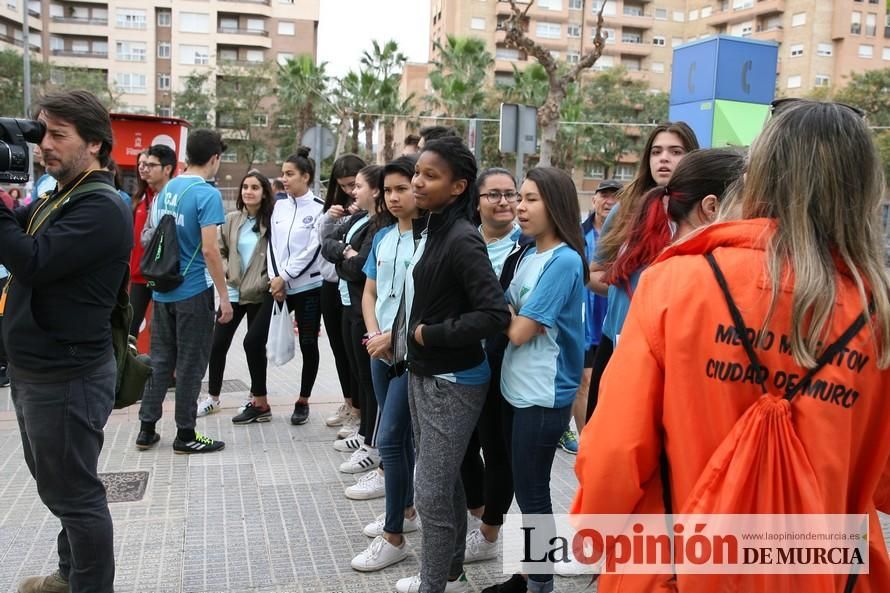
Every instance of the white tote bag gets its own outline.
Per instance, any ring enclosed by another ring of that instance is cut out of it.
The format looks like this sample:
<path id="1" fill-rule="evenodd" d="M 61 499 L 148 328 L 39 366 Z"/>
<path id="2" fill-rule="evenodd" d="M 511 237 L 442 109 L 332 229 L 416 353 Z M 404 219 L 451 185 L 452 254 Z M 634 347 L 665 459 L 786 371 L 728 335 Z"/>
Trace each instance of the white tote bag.
<path id="1" fill-rule="evenodd" d="M 273 308 L 266 347 L 267 358 L 274 366 L 282 366 L 291 360 L 295 355 L 295 338 L 289 310 L 286 302 L 273 302 Z"/>

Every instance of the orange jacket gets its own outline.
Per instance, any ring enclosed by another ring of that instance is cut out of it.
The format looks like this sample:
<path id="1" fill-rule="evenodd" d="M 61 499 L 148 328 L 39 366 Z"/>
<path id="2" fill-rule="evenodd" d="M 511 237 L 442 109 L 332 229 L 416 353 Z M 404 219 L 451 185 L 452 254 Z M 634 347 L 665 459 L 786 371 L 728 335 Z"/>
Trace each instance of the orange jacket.
<path id="1" fill-rule="evenodd" d="M 758 385 L 709 377 L 714 371 L 712 360 L 749 365 L 742 347 L 722 342 L 718 328 L 732 326 L 725 299 L 703 255 L 712 251 L 727 279 L 731 293 L 749 327 L 759 330 L 771 300 L 765 248 L 776 227 L 771 220 L 756 219 L 712 225 L 687 241 L 668 248 L 642 276 L 620 339 L 601 383 L 598 406 L 584 430 L 575 468 L 580 485 L 570 512 L 588 514 L 661 513 L 661 453 L 667 453 L 673 511 L 679 512 L 713 452 L 747 409 L 762 394 Z M 804 392 L 792 402 L 793 423 L 811 461 L 827 504 L 824 513 L 869 515 L 870 574 L 860 576 L 854 592 L 890 592 L 890 563 L 875 508 L 890 512 L 890 370 L 878 370 L 872 332 L 866 327 L 847 346 L 858 354 L 845 356 L 841 364 L 828 364 L 815 378 L 846 387 L 847 391 L 825 401 Z M 769 329 L 775 333 L 775 345 L 757 353 L 771 377 L 777 372 L 805 374 L 788 352 L 781 352 L 781 334 L 789 335 L 792 292 L 784 285 Z M 863 310 L 853 281 L 839 273 L 837 305 L 832 322 L 831 340 L 836 339 Z M 661 591 L 670 575 L 644 576 L 604 575 L 600 580 L 600 593 Z M 772 587 L 770 593 L 800 593 L 789 589 Z M 842 591 L 846 576 L 837 576 L 837 592 Z M 683 593 L 683 576 L 679 578 L 677 589 Z"/>

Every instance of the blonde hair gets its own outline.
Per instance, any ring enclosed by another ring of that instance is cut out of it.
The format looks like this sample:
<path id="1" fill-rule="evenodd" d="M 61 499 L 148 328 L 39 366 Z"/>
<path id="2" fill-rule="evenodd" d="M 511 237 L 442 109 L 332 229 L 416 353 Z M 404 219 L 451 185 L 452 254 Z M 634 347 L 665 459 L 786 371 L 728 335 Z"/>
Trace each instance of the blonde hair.
<path id="1" fill-rule="evenodd" d="M 768 246 L 767 263 L 772 285 L 770 309 L 762 327 L 767 328 L 774 312 L 782 279 L 793 273 L 791 324 L 791 351 L 796 363 L 811 369 L 830 338 L 831 323 L 838 291 L 839 261 L 843 263 L 858 290 L 861 308 L 866 311 L 870 299 L 874 305 L 874 315 L 869 324 L 875 340 L 879 368 L 890 367 L 890 350 L 885 342 L 890 332 L 890 278 L 886 270 L 882 230 L 879 213 L 884 185 L 879 156 L 864 119 L 848 106 L 800 100 L 778 111 L 752 145 L 746 178 L 736 205 L 742 218 L 768 217 L 776 221 L 777 229 Z"/>

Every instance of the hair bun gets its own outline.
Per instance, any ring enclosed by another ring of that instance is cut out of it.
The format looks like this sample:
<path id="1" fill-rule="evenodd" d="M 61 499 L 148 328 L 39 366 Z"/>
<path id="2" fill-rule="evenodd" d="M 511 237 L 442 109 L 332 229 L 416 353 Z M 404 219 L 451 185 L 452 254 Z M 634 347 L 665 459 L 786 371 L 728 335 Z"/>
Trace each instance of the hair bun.
<path id="1" fill-rule="evenodd" d="M 296 154 L 299 156 L 304 158 L 308 158 L 311 150 L 309 147 L 303 146 L 297 147 Z"/>

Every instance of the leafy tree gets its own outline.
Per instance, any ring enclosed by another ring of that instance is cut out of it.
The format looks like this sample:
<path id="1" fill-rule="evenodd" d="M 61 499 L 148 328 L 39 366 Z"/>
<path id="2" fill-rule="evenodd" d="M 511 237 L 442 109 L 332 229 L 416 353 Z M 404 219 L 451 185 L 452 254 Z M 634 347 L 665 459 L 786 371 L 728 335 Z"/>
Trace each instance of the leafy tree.
<path id="1" fill-rule="evenodd" d="M 304 54 L 288 60 L 278 67 L 278 105 L 281 116 L 278 121 L 284 125 L 291 138 L 291 142 L 285 142 L 285 146 L 292 147 L 302 136 L 305 131 L 320 122 L 325 122 L 331 114 L 332 107 L 324 95 L 331 79 L 326 72 L 326 62 L 316 65 L 313 56 Z"/>
<path id="2" fill-rule="evenodd" d="M 435 47 L 439 53 L 439 59 L 433 62 L 434 68 L 430 73 L 429 79 L 433 93 L 426 98 L 427 102 L 443 116 L 464 116 L 481 115 L 487 103 L 486 90 L 486 82 L 487 74 L 494 62 L 492 55 L 486 50 L 484 42 L 480 39 L 471 37 L 457 37 L 448 35 L 445 46 L 435 41 Z"/>
<path id="3" fill-rule="evenodd" d="M 269 100 L 273 93 L 276 70 L 271 63 L 266 62 L 249 68 L 235 65 L 224 65 L 218 69 L 216 85 L 216 105 L 217 127 L 229 129 L 228 136 L 235 140 L 233 147 L 237 150 L 239 162 L 244 162 L 249 170 L 255 162 L 267 159 L 258 157 L 268 154 L 270 142 L 268 121 L 274 121 L 274 112 Z"/>
<path id="4" fill-rule="evenodd" d="M 4 72 L 0 80 L 0 116 L 7 117 L 24 117 L 24 78 L 23 59 L 21 53 L 11 49 L 0 50 L 0 71 Z M 41 62 L 32 59 L 31 66 L 31 75 L 32 97 L 35 95 L 35 91 L 42 89 L 49 75 L 49 68 Z"/>
<path id="5" fill-rule="evenodd" d="M 174 112 L 176 116 L 188 121 L 197 127 L 206 127 L 212 125 L 213 115 L 216 105 L 216 99 L 214 93 L 209 89 L 210 71 L 203 72 L 195 70 L 185 78 L 185 88 L 180 92 L 174 93 L 173 100 Z"/>
<path id="6" fill-rule="evenodd" d="M 890 67 L 878 70 L 874 70 L 852 74 L 849 83 L 835 93 L 835 100 L 854 105 L 862 109 L 867 113 L 869 124 L 873 126 L 890 126 Z"/>
<path id="7" fill-rule="evenodd" d="M 375 39 L 371 52 L 364 52 L 362 59 L 363 72 L 372 75 L 374 82 L 374 88 L 369 103 L 371 110 L 376 113 L 396 116 L 401 115 L 410 115 L 412 108 L 413 95 L 402 100 L 399 95 L 402 71 L 407 58 L 399 49 L 396 41 L 390 40 L 381 45 Z M 381 122 L 384 130 L 384 158 L 387 162 L 394 157 L 394 133 L 395 119 L 391 117 L 384 117 Z"/>

